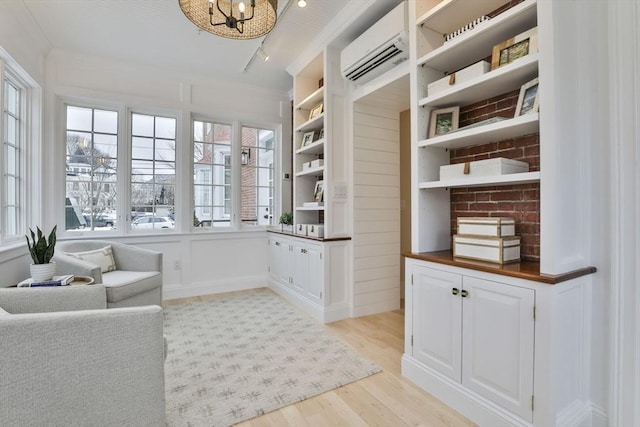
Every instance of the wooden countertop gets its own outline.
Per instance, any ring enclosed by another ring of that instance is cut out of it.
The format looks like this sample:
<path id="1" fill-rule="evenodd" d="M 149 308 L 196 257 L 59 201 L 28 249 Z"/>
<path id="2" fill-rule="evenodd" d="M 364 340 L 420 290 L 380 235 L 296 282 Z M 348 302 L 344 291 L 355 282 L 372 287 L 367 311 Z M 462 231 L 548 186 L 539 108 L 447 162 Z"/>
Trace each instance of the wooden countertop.
<path id="1" fill-rule="evenodd" d="M 269 229 L 266 231 L 290 237 L 294 237 L 304 239 L 316 241 L 321 242 L 327 242 L 338 241 L 351 240 L 351 237 L 345 237 L 325 238 L 321 238 L 309 236 L 304 236 L 295 234 L 291 232 L 287 232 L 275 229 Z"/>
<path id="2" fill-rule="evenodd" d="M 586 275 L 595 273 L 597 269 L 591 266 L 568 272 L 557 275 L 540 274 L 540 266 L 539 262 L 525 261 L 500 265 L 495 263 L 471 260 L 460 258 L 454 258 L 451 250 L 433 252 L 413 253 L 409 252 L 403 253 L 405 257 L 480 271 L 550 284 L 555 284 Z"/>

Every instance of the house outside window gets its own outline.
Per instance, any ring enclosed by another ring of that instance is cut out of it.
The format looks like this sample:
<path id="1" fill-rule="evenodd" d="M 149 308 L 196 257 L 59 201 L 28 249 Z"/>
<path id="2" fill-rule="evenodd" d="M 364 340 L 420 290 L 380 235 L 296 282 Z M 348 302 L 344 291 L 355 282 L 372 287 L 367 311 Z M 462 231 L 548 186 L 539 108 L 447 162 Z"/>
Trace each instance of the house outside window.
<path id="1" fill-rule="evenodd" d="M 174 220 L 176 180 L 176 126 L 177 122 L 175 118 L 131 113 L 131 198 L 130 202 L 133 216 L 143 215 Z M 153 223 L 151 229 L 166 228 L 165 224 L 159 221 Z"/>
<path id="2" fill-rule="evenodd" d="M 274 210 L 274 161 L 275 157 L 274 142 L 275 133 L 273 130 L 242 126 L 241 130 L 242 140 L 242 152 L 243 160 L 241 184 L 241 221 L 243 225 L 260 225 L 265 226 L 274 224 L 273 214 Z"/>
<path id="3" fill-rule="evenodd" d="M 117 180 L 118 128 L 118 112 L 95 108 L 66 105 L 66 170 L 65 229 L 70 232 L 89 229 L 99 231 L 110 230 L 116 226 L 116 212 L 119 201 L 115 184 Z"/>
<path id="4" fill-rule="evenodd" d="M 194 211 L 194 227 L 230 227 L 232 215 L 232 187 L 231 183 L 232 171 L 231 161 L 232 141 L 232 126 L 213 122 L 194 120 L 193 125 Z"/>

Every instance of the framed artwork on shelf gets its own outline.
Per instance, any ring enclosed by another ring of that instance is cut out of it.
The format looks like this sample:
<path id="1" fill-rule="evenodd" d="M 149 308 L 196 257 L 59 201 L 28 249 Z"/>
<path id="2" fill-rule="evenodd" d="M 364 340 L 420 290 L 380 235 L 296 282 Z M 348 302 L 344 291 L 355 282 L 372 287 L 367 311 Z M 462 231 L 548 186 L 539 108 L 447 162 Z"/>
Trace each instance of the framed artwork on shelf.
<path id="1" fill-rule="evenodd" d="M 459 121 L 459 106 L 434 110 L 431 112 L 431 116 L 429 130 L 429 138 L 445 134 L 458 129 Z"/>
<path id="2" fill-rule="evenodd" d="M 321 128 L 318 134 L 318 138 L 316 139 L 321 140 L 324 138 L 324 128 Z"/>
<path id="3" fill-rule="evenodd" d="M 320 180 L 316 182 L 314 192 L 314 201 L 319 203 L 323 202 L 324 191 L 323 184 L 323 180 Z"/>
<path id="4" fill-rule="evenodd" d="M 519 58 L 521 58 L 538 51 L 538 37 L 537 26 L 532 29 L 524 32 L 514 37 L 504 41 L 498 44 L 493 47 L 491 63 L 491 70 L 494 70 L 500 67 L 508 64 Z"/>
<path id="5" fill-rule="evenodd" d="M 516 117 L 530 113 L 536 113 L 539 109 L 538 85 L 539 79 L 536 78 L 522 85 L 520 91 L 516 107 L 515 116 Z"/>
<path id="6" fill-rule="evenodd" d="M 312 143 L 314 139 L 313 140 L 315 133 L 316 132 L 312 131 L 304 133 L 302 138 L 300 148 L 304 147 Z"/>
<path id="7" fill-rule="evenodd" d="M 310 110 L 309 119 L 310 120 L 311 120 L 321 115 L 323 111 L 323 103 L 321 103 L 317 105 L 317 106 Z"/>

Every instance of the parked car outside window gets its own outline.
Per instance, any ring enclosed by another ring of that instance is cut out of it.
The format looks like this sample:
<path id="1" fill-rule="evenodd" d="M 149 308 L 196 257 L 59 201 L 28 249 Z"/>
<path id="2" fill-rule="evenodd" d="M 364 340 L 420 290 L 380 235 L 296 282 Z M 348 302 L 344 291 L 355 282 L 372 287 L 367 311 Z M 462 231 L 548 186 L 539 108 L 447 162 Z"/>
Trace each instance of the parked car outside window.
<path id="1" fill-rule="evenodd" d="M 132 222 L 132 229 L 175 229 L 174 222 L 170 218 L 166 217 L 161 217 L 145 216 L 138 218 Z"/>

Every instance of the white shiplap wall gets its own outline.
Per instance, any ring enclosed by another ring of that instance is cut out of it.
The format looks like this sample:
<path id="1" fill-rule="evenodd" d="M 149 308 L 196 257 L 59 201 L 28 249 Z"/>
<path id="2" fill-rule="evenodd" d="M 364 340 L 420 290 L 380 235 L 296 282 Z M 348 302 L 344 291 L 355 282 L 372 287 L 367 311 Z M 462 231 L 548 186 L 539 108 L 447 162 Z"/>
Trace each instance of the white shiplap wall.
<path id="1" fill-rule="evenodd" d="M 353 234 L 354 268 L 353 315 L 359 316 L 396 309 L 400 306 L 400 168 L 399 114 L 396 110 L 362 103 L 354 103 L 353 119 L 354 127 L 354 168 L 353 172 L 354 230 Z"/>

